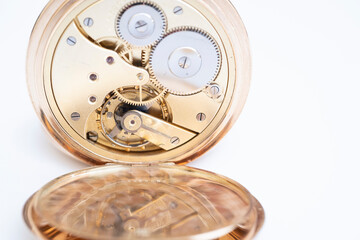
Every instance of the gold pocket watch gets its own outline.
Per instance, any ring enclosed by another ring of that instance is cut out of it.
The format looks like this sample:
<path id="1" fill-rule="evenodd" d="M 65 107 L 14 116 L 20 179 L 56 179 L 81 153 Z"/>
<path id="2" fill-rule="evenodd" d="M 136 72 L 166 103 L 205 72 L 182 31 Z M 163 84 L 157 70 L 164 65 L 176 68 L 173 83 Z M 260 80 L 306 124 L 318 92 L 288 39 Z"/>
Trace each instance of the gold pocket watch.
<path id="1" fill-rule="evenodd" d="M 29 199 L 24 210 L 25 221 L 38 238 L 56 240 L 181 239 L 252 239 L 261 227 L 264 219 L 263 209 L 256 199 L 241 185 L 225 177 L 199 169 L 183 166 L 206 152 L 220 140 L 232 126 L 243 108 L 249 88 L 250 74 L 250 57 L 246 30 L 237 12 L 228 0 L 52 0 L 41 14 L 33 30 L 28 53 L 27 72 L 29 90 L 37 113 L 46 129 L 60 147 L 78 159 L 97 166 L 60 177 L 46 185 Z"/>

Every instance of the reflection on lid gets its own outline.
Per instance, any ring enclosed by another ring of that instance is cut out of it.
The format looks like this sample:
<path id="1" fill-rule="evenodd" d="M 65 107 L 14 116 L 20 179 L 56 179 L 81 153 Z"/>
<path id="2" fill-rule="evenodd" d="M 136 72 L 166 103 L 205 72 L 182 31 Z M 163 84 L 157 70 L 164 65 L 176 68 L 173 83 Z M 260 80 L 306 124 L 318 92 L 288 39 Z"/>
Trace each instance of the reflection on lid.
<path id="1" fill-rule="evenodd" d="M 185 167 L 138 167 L 108 166 L 63 177 L 45 187 L 38 195 L 34 210 L 41 229 L 45 229 L 53 234 L 54 229 L 50 226 L 56 226 L 56 232 L 66 232 L 77 239 L 130 239 L 139 238 L 143 239 L 182 238 L 218 231 L 219 237 L 233 230 L 248 214 L 251 204 L 248 197 L 239 186 L 235 186 L 226 180 L 202 171 L 196 172 Z"/>

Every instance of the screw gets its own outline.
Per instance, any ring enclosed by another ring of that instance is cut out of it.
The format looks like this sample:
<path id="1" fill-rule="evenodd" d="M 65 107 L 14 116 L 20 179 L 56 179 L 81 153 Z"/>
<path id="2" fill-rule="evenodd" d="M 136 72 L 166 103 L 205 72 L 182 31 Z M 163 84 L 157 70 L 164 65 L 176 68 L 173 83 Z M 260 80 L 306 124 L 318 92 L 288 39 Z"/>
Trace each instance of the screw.
<path id="1" fill-rule="evenodd" d="M 222 93 L 221 94 L 221 89 L 219 85 L 215 84 L 214 85 L 210 85 L 207 89 L 207 92 L 208 96 L 214 99 L 218 98 L 220 97 Z"/>
<path id="2" fill-rule="evenodd" d="M 184 69 L 186 69 L 190 67 L 190 62 L 188 58 L 189 57 L 183 56 L 185 57 L 181 57 L 179 60 L 179 66 Z"/>
<path id="3" fill-rule="evenodd" d="M 92 132 L 87 132 L 87 139 L 93 142 L 97 142 L 98 140 L 98 133 L 96 132 L 90 131 Z"/>
<path id="4" fill-rule="evenodd" d="M 220 92 L 220 87 L 215 85 L 210 88 L 210 92 L 213 96 L 217 96 Z"/>
<path id="5" fill-rule="evenodd" d="M 79 121 L 81 116 L 80 117 L 80 113 L 77 112 L 73 112 L 71 115 L 71 119 L 74 121 Z"/>
<path id="6" fill-rule="evenodd" d="M 198 121 L 202 122 L 206 120 L 206 115 L 204 113 L 200 113 L 196 115 L 198 116 L 196 117 Z"/>
<path id="7" fill-rule="evenodd" d="M 93 104 L 93 102 L 94 104 L 97 100 L 96 96 L 92 96 L 89 98 L 89 102 Z"/>
<path id="8" fill-rule="evenodd" d="M 172 139 L 170 140 L 173 145 L 178 145 L 180 143 L 180 139 L 177 137 L 172 137 L 174 138 L 170 138 Z"/>
<path id="9" fill-rule="evenodd" d="M 71 36 L 67 38 L 67 44 L 71 46 L 74 46 L 75 45 L 77 41 L 75 37 Z"/>
<path id="10" fill-rule="evenodd" d="M 183 8 L 179 6 L 175 7 L 173 11 L 175 13 L 173 14 L 180 15 L 183 13 Z"/>
<path id="11" fill-rule="evenodd" d="M 106 62 L 110 65 L 112 65 L 114 62 L 114 58 L 110 56 L 106 59 Z"/>
<path id="12" fill-rule="evenodd" d="M 97 74 L 93 73 L 91 74 L 90 74 L 89 78 L 91 79 L 89 80 L 96 81 L 98 78 Z"/>
<path id="13" fill-rule="evenodd" d="M 148 28 L 148 23 L 143 20 L 139 20 L 138 22 L 137 20 L 135 27 L 138 32 L 145 32 Z"/>
<path id="14" fill-rule="evenodd" d="M 85 18 L 84 21 L 84 25 L 88 27 L 90 27 L 94 24 L 94 20 L 91 18 Z"/>

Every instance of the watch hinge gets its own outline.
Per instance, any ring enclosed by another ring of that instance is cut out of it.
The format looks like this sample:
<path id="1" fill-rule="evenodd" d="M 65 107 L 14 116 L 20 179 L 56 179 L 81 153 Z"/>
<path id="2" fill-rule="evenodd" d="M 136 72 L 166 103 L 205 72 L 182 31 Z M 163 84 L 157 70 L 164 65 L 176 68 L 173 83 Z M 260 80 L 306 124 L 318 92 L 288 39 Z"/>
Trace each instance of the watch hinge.
<path id="1" fill-rule="evenodd" d="M 175 163 L 173 162 L 164 162 L 162 163 L 131 163 L 127 164 L 121 163 L 109 163 L 105 164 L 106 166 L 117 165 L 126 165 L 134 167 L 152 167 L 161 166 L 159 167 L 164 166 L 175 166 Z"/>

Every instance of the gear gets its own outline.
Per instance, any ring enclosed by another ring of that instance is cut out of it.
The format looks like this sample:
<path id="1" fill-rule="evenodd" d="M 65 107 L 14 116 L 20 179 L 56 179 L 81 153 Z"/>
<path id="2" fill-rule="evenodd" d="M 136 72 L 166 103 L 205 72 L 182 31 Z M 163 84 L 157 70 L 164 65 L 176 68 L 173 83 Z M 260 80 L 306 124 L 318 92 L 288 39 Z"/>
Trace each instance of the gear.
<path id="1" fill-rule="evenodd" d="M 127 115 L 128 112 L 135 110 L 150 114 L 160 119 L 170 122 L 171 118 L 167 104 L 164 99 L 159 98 L 155 105 L 147 106 L 135 106 L 127 103 L 122 100 L 122 96 L 125 95 L 129 98 L 132 96 L 136 96 L 136 92 L 135 88 L 128 88 L 121 91 L 119 90 L 111 92 L 106 98 L 101 108 L 97 110 L 99 128 L 103 133 L 103 135 L 115 145 L 121 148 L 125 148 L 129 151 L 142 151 L 145 149 L 150 151 L 159 148 L 123 128 L 123 120 Z M 121 96 L 119 92 L 123 92 Z"/>
<path id="2" fill-rule="evenodd" d="M 202 30 L 192 27 L 181 27 L 170 31 L 153 49 L 150 56 L 150 72 L 156 80 L 154 84 L 160 88 L 164 88 L 171 93 L 178 95 L 187 95 L 194 94 L 201 91 L 211 82 L 216 79 L 220 69 L 221 63 L 221 57 L 220 50 L 217 43 L 209 34 Z"/>
<path id="3" fill-rule="evenodd" d="M 123 102 L 133 106 L 149 106 L 156 102 L 160 100 L 165 96 L 166 92 L 165 90 L 159 90 L 155 88 L 148 85 L 144 86 L 141 86 L 123 87 L 117 90 L 116 90 L 118 98 Z"/>
<path id="4" fill-rule="evenodd" d="M 150 69 L 149 65 L 150 51 L 143 50 L 141 56 L 141 61 L 142 65 L 145 69 L 149 71 L 149 67 Z"/>
<path id="5" fill-rule="evenodd" d="M 150 47 L 156 44 L 162 38 L 165 33 L 167 26 L 165 14 L 163 12 L 157 5 L 149 1 L 143 0 L 137 0 L 139 1 L 134 1 L 128 4 L 121 10 L 119 15 L 117 19 L 117 26 L 116 26 L 118 35 L 126 42 L 133 47 Z"/>
<path id="6" fill-rule="evenodd" d="M 125 48 L 124 48 L 118 52 L 119 56 L 125 61 L 129 64 L 132 65 L 134 60 L 133 58 L 133 54 L 131 49 Z"/>

